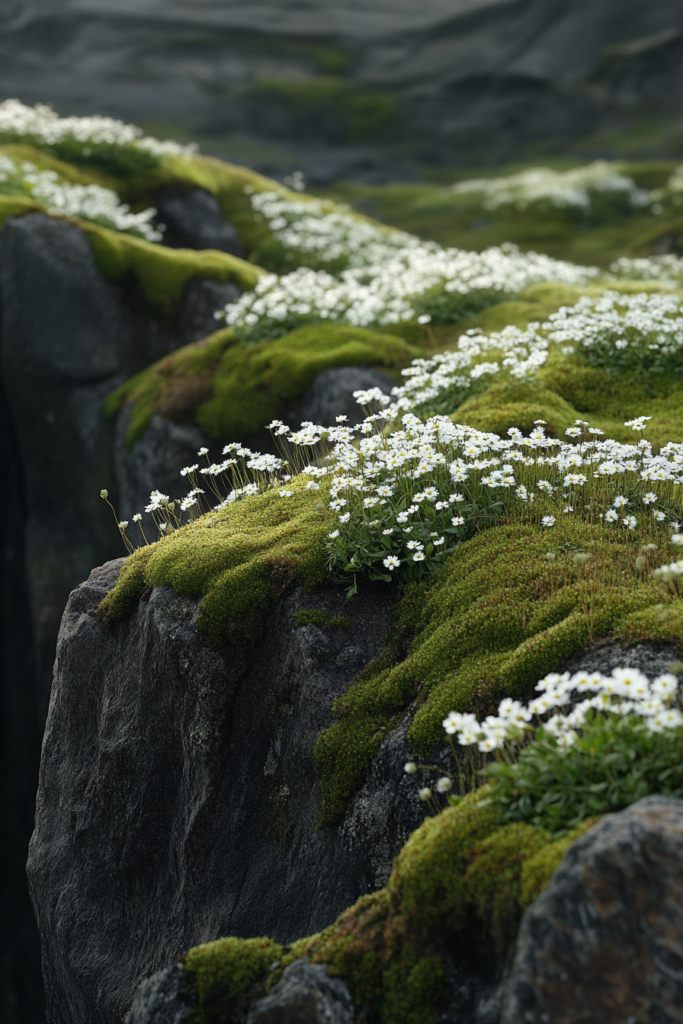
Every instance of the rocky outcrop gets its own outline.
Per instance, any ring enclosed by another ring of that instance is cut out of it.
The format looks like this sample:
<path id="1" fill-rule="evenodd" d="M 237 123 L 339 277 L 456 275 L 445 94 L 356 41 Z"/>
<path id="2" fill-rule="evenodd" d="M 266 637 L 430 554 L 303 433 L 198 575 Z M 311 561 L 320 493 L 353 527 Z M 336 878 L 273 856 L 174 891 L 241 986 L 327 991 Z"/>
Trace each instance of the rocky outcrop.
<path id="1" fill-rule="evenodd" d="M 105 633 L 96 618 L 97 606 L 116 579 L 122 561 L 105 564 L 71 595 L 62 623 L 44 746 L 36 819 L 29 860 L 30 887 L 42 937 L 49 1024 L 115 1024 L 128 1009 L 138 983 L 195 944 L 227 934 L 272 936 L 284 943 L 323 928 L 359 896 L 387 882 L 393 857 L 424 815 L 414 788 L 401 772 L 406 750 L 400 738 L 388 745 L 348 821 L 359 825 L 315 831 L 320 795 L 311 755 L 319 731 L 330 723 L 332 702 L 381 648 L 392 600 L 389 589 L 369 590 L 347 604 L 337 588 L 310 593 L 296 589 L 244 634 L 219 650 L 194 631 L 200 602 L 155 589 L 130 620 Z M 293 627 L 292 616 L 303 607 L 348 617 L 348 628 Z"/>
<path id="2" fill-rule="evenodd" d="M 360 5 L 353 0 L 317 0 L 304 4 L 293 0 L 217 3 L 201 0 L 188 7 L 171 0 L 156 3 L 60 0 L 37 2 L 16 0 L 5 19 L 0 49 L 0 92 L 32 101 L 53 101 L 63 112 L 104 112 L 130 120 L 157 118 L 180 123 L 193 134 L 218 137 L 226 151 L 248 159 L 254 148 L 244 138 L 298 139 L 288 152 L 293 166 L 317 165 L 329 152 L 349 151 L 362 126 L 339 114 L 345 103 L 366 102 L 371 91 L 398 102 L 398 114 L 379 139 L 375 130 L 367 135 L 371 151 L 396 154 L 400 126 L 401 158 L 460 161 L 466 165 L 514 156 L 528 143 L 564 145 L 601 127 L 631 130 L 643 116 L 675 116 L 683 94 L 681 0 L 575 0 L 571 4 L 558 0 L 376 0 Z M 321 104 L 315 83 L 324 76 L 331 101 Z M 354 174 L 353 161 L 344 156 L 337 171 Z M 330 92 L 331 77 L 341 84 Z"/>
<path id="3" fill-rule="evenodd" d="M 503 1024 L 573 1024 L 578 1021 L 599 1021 L 603 1024 L 621 1024 L 625 1021 L 679 1024 L 683 1019 L 683 801 L 650 796 L 620 813 L 607 816 L 573 845 L 544 893 L 534 903 L 523 919 L 503 1010 Z"/>

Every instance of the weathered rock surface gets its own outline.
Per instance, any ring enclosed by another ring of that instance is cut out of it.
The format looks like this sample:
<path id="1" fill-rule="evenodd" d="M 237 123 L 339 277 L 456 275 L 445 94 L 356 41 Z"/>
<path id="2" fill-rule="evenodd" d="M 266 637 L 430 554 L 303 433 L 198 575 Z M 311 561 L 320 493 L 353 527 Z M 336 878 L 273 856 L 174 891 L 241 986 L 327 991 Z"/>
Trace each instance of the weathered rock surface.
<path id="1" fill-rule="evenodd" d="M 192 1010 L 193 1003 L 181 992 L 181 986 L 183 973 L 180 963 L 176 962 L 169 967 L 157 972 L 141 983 L 135 995 L 131 1008 L 125 1019 L 125 1024 L 186 1024 Z"/>
<path id="2" fill-rule="evenodd" d="M 51 99 L 59 109 L 72 112 L 105 112 L 133 120 L 153 117 L 182 122 L 191 132 L 217 136 L 227 132 L 301 140 L 291 158 L 303 167 L 324 157 L 325 144 L 354 139 L 349 124 L 342 135 L 333 104 L 327 116 L 314 109 L 307 119 L 275 94 L 261 99 L 251 86 L 260 81 L 305 83 L 329 72 L 321 46 L 342 55 L 335 72 L 350 88 L 378 89 L 398 99 L 401 149 L 421 159 L 455 159 L 471 165 L 478 160 L 503 159 L 527 143 L 562 143 L 603 126 L 633 128 L 640 118 L 660 114 L 676 117 L 683 94 L 681 0 L 572 0 L 374 0 L 361 4 L 354 0 L 232 0 L 219 4 L 206 0 L 183 6 L 175 0 L 16 0 L 2 11 L 4 33 L 0 43 L 0 92 L 30 101 Z M 396 137 L 389 127 L 384 140 L 389 153 Z M 240 139 L 228 143 L 240 153 Z"/>
<path id="3" fill-rule="evenodd" d="M 620 813 L 608 816 L 573 845 L 545 892 L 534 903 L 523 919 L 503 1010 L 502 1024 L 574 1024 L 578 1022 L 676 1024 L 683 1021 L 683 801 L 650 796 Z"/>
<path id="4" fill-rule="evenodd" d="M 164 244 L 177 248 L 212 249 L 223 251 L 240 257 L 244 255 L 238 234 L 234 227 L 223 218 L 218 202 L 213 195 L 204 189 L 196 188 L 189 191 L 181 192 L 169 190 L 162 190 L 155 199 L 159 221 L 165 225 Z"/>
<path id="5" fill-rule="evenodd" d="M 30 888 L 41 931 L 50 1024 L 115 1024 L 128 1009 L 138 983 L 193 945 L 228 934 L 251 936 L 268 934 L 284 943 L 322 928 L 361 895 L 386 882 L 393 857 L 424 813 L 415 793 L 403 783 L 401 742 L 386 750 L 368 826 L 359 834 L 347 828 L 315 830 L 320 797 L 311 755 L 318 732 L 330 722 L 332 702 L 381 647 L 392 600 L 389 590 L 370 590 L 346 604 L 340 590 L 294 591 L 254 626 L 253 637 L 239 636 L 220 651 L 193 630 L 200 603 L 157 589 L 132 618 L 105 634 L 96 619 L 97 605 L 116 580 L 120 561 L 103 566 L 72 594 L 62 622 L 43 755 L 35 828 L 29 859 Z M 292 628 L 291 616 L 302 607 L 347 615 L 349 629 Z"/>
<path id="6" fill-rule="evenodd" d="M 329 977 L 327 965 L 314 965 L 303 959 L 293 962 L 283 973 L 282 977 L 269 994 L 255 1002 L 250 1009 L 246 1024 L 352 1024 L 355 1014 L 353 1002 L 346 981 Z"/>

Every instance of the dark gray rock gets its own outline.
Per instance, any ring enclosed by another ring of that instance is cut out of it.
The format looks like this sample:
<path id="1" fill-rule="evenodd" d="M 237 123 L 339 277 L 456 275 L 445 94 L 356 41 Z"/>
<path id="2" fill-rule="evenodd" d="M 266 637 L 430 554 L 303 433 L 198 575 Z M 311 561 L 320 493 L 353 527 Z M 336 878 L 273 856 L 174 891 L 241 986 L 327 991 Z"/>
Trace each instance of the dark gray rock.
<path id="1" fill-rule="evenodd" d="M 249 1010 L 246 1024 L 352 1024 L 355 1017 L 353 1001 L 346 982 L 341 979 L 329 977 L 327 965 L 314 965 L 303 959 L 294 961 L 284 972 L 281 979 L 266 996 L 256 1001 Z"/>
<path id="2" fill-rule="evenodd" d="M 243 292 L 239 286 L 231 282 L 220 282 L 204 279 L 193 278 L 187 283 L 183 296 L 179 317 L 180 330 L 185 344 L 201 340 L 221 327 L 214 314 L 237 300 Z"/>
<path id="3" fill-rule="evenodd" d="M 648 1023 L 679 1024 L 683 1019 L 683 801 L 650 796 L 622 812 L 607 816 L 572 846 L 546 890 L 524 915 L 502 1014 L 503 1024 L 574 1024 L 579 1021 L 598 1021 L 602 1024 Z"/>
<path id="4" fill-rule="evenodd" d="M 224 219 L 216 198 L 204 189 L 196 188 L 186 192 L 164 190 L 157 196 L 156 203 L 159 221 L 165 225 L 164 243 L 175 248 L 206 249 L 215 249 L 242 257 L 243 251 L 240 240 L 235 228 Z"/>
<path id="5" fill-rule="evenodd" d="M 117 419 L 114 443 L 114 465 L 118 496 L 118 512 L 121 520 L 131 520 L 135 513 L 142 513 L 149 500 L 150 492 L 155 489 L 173 499 L 185 497 L 189 489 L 189 483 L 179 474 L 182 468 L 202 461 L 198 455 L 199 448 L 211 446 L 209 441 L 196 426 L 185 424 L 178 424 L 158 415 L 153 416 L 149 427 L 143 436 L 129 447 L 126 441 L 126 435 L 130 421 L 131 407 L 125 405 Z"/>
<path id="6" fill-rule="evenodd" d="M 193 1003 L 181 992 L 182 968 L 180 963 L 176 962 L 169 967 L 156 973 L 141 983 L 134 997 L 130 1010 L 125 1019 L 125 1024 L 185 1024 L 191 1013 Z"/>
<path id="7" fill-rule="evenodd" d="M 675 645 L 671 643 L 643 643 L 628 647 L 608 638 L 597 642 L 566 660 L 558 671 L 580 672 L 600 672 L 609 676 L 616 668 L 626 667 L 638 670 L 651 679 L 670 671 L 673 664 L 680 663 L 680 656 Z"/>
<path id="8" fill-rule="evenodd" d="M 393 597 L 387 588 L 370 588 L 348 603 L 336 588 L 307 594 L 299 588 L 251 625 L 251 636 L 238 635 L 220 650 L 194 631 L 199 602 L 156 589 L 130 620 L 104 633 L 96 618 L 97 605 L 116 580 L 121 561 L 104 565 L 71 595 L 62 623 L 43 753 L 40 786 L 28 868 L 32 897 L 42 935 L 49 1024 L 118 1024 L 142 978 L 167 965 L 189 947 L 230 933 L 246 937 L 267 934 L 284 943 L 321 929 L 361 895 L 376 888 L 378 863 L 388 864 L 413 826 L 416 796 L 408 796 L 405 824 L 396 801 L 394 848 L 373 851 L 374 833 L 352 835 L 336 827 L 315 831 L 320 795 L 311 753 L 320 730 L 330 723 L 332 702 L 381 648 Z M 351 621 L 348 629 L 292 628 L 291 616 L 302 607 L 343 614 Z"/>
<path id="9" fill-rule="evenodd" d="M 325 426 L 334 424 L 336 415 L 347 415 L 348 423 L 353 425 L 361 422 L 365 414 L 352 395 L 354 391 L 378 387 L 389 396 L 396 382 L 389 375 L 372 367 L 360 366 L 351 366 L 326 369 L 320 372 L 314 379 L 310 387 L 299 400 L 296 407 L 283 417 L 288 424 L 297 426 L 306 420 Z"/>

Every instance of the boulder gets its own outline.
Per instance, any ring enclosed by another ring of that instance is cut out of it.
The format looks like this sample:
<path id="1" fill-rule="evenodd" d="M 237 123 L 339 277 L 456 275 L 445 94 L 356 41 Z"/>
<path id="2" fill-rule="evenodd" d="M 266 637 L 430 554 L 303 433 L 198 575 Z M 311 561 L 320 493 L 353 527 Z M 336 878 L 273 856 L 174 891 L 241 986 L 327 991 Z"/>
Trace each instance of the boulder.
<path id="1" fill-rule="evenodd" d="M 315 830 L 321 794 L 311 755 L 320 730 L 330 724 L 333 701 L 381 649 L 393 598 L 388 588 L 368 588 L 347 604 L 337 587 L 309 593 L 297 588 L 220 649 L 195 630 L 200 601 L 156 588 L 129 620 L 104 631 L 97 618 L 97 606 L 115 582 L 123 561 L 105 564 L 71 595 L 62 622 L 44 745 L 36 818 L 28 865 L 30 888 L 42 938 L 49 1024 L 119 1024 L 140 982 L 194 945 L 225 935 L 269 936 L 286 943 L 327 926 L 358 897 L 386 883 L 393 858 L 423 816 L 423 807 L 401 769 L 406 751 L 400 739 L 383 752 L 374 788 L 360 794 L 365 810 L 350 813 L 349 822 L 370 823 L 367 828 L 338 827 Z M 292 617 L 301 608 L 346 616 L 348 627 L 294 626 Z"/>
<path id="2" fill-rule="evenodd" d="M 248 1013 L 247 1024 L 353 1024 L 355 1016 L 353 1001 L 345 980 L 329 977 L 327 965 L 313 965 L 303 958 L 293 962 L 283 973 L 282 977 L 266 996 L 254 1002 Z"/>
<path id="3" fill-rule="evenodd" d="M 364 418 L 365 414 L 353 395 L 354 391 L 378 388 L 389 396 L 396 382 L 388 374 L 371 367 L 361 366 L 327 368 L 317 374 L 308 390 L 300 398 L 295 408 L 284 416 L 285 422 L 297 428 L 303 421 L 310 421 L 325 426 L 332 425 L 338 415 L 346 415 L 349 425 L 359 424 Z"/>
<path id="4" fill-rule="evenodd" d="M 154 415 L 148 428 L 142 437 L 129 446 L 126 440 L 132 406 L 126 405 L 117 418 L 114 443 L 114 465 L 118 496 L 117 510 L 121 520 L 131 520 L 134 513 L 142 513 L 152 490 L 158 490 L 174 499 L 184 497 L 190 486 L 180 474 L 181 468 L 201 462 L 198 452 L 201 447 L 210 447 L 211 443 L 196 426 L 185 424 L 177 424 L 162 416 Z"/>
<path id="5" fill-rule="evenodd" d="M 678 1024 L 683 1020 L 683 801 L 653 796 L 642 800 L 622 812 L 605 817 L 571 847 L 546 890 L 527 911 L 521 926 L 513 965 L 507 986 L 501 1024 L 576 1024 L 580 1021 L 619 1024 L 642 1022 Z"/>
<path id="6" fill-rule="evenodd" d="M 130 1010 L 125 1019 L 125 1024 L 186 1024 L 192 1011 L 193 1003 L 182 991 L 183 972 L 180 962 L 175 962 L 169 967 L 157 972 L 141 983 L 136 993 Z"/>
<path id="7" fill-rule="evenodd" d="M 165 225 L 164 243 L 175 248 L 206 249 L 215 249 L 240 257 L 244 256 L 239 236 L 234 227 L 223 218 L 218 202 L 212 194 L 204 189 L 195 188 L 185 192 L 162 190 L 156 200 L 159 221 Z"/>

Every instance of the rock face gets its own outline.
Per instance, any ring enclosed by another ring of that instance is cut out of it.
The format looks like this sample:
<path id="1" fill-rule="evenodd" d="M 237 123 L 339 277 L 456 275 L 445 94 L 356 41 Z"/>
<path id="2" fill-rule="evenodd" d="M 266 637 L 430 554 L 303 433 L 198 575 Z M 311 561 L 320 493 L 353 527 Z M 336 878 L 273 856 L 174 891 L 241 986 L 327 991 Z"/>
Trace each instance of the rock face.
<path id="1" fill-rule="evenodd" d="M 125 1024 L 186 1024 L 192 1010 L 192 1003 L 181 992 L 182 970 L 180 963 L 176 962 L 169 967 L 156 973 L 142 983 L 136 993 L 130 1010 L 125 1019 Z"/>
<path id="2" fill-rule="evenodd" d="M 0 675 L 2 682 L 3 767 L 0 777 L 3 812 L 2 842 L 3 852 L 1 923 L 3 1001 L 11 1022 L 20 1011 L 22 1024 L 37 1024 L 41 1020 L 38 940 L 26 890 L 24 864 L 32 823 L 41 733 L 47 707 L 57 632 L 68 594 L 94 566 L 121 550 L 117 531 L 98 492 L 114 482 L 113 427 L 102 422 L 102 402 L 115 385 L 165 354 L 216 329 L 213 311 L 236 296 L 234 286 L 196 280 L 188 284 L 176 316 L 155 317 L 144 307 L 134 288 L 109 284 L 100 275 L 86 239 L 76 226 L 33 212 L 22 217 L 8 219 L 0 233 L 0 472 L 3 482 L 2 512 L 3 564 L 0 598 Z"/>
<path id="3" fill-rule="evenodd" d="M 523 919 L 503 1011 L 502 1024 L 574 1024 L 579 1021 L 598 1021 L 602 1024 L 622 1024 L 627 1021 L 678 1024 L 683 1020 L 683 801 L 650 796 L 620 813 L 608 816 L 573 845 L 545 892 L 536 900 Z"/>
<path id="4" fill-rule="evenodd" d="M 31 101 L 52 101 L 64 112 L 107 113 L 133 120 L 150 117 L 179 122 L 193 134 L 219 136 L 230 133 L 298 141 L 290 156 L 298 167 L 318 163 L 336 140 L 347 151 L 363 126 L 340 122 L 339 104 L 375 90 L 399 102 L 393 128 L 389 117 L 382 136 L 366 128 L 371 149 L 391 152 L 396 138 L 418 159 L 455 160 L 471 165 L 481 159 L 505 159 L 530 142 L 563 144 L 605 126 L 630 129 L 643 117 L 675 115 L 683 95 L 681 0 L 572 0 L 370 0 L 362 5 L 355 0 L 229 0 L 223 3 L 199 0 L 189 7 L 174 0 L 17 0 L 3 6 L 0 51 L 0 93 Z M 315 80 L 336 75 L 340 84 L 332 102 L 323 111 L 315 97 Z M 309 84 L 311 90 L 297 103 L 295 89 Z M 226 143 L 240 154 L 239 138 Z"/>
<path id="5" fill-rule="evenodd" d="M 96 619 L 96 607 L 115 581 L 122 561 L 104 565 L 71 595 L 62 623 L 44 746 L 36 819 L 29 860 L 30 888 L 42 935 L 49 1024 L 117 1024 L 130 1006 L 137 984 L 191 946 L 224 935 L 270 935 L 283 943 L 321 929 L 359 896 L 386 882 L 393 857 L 423 816 L 423 809 L 401 768 L 406 753 L 400 737 L 386 748 L 348 820 L 365 823 L 360 835 L 351 826 L 315 831 L 320 795 L 311 755 L 318 732 L 329 723 L 333 700 L 381 648 L 392 600 L 389 590 L 370 590 L 346 604 L 337 588 L 308 594 L 299 589 L 273 607 L 249 637 L 241 635 L 221 650 L 193 631 L 200 603 L 157 589 L 131 619 L 105 634 Z M 348 629 L 292 628 L 292 615 L 302 607 L 343 614 L 351 621 Z"/>

